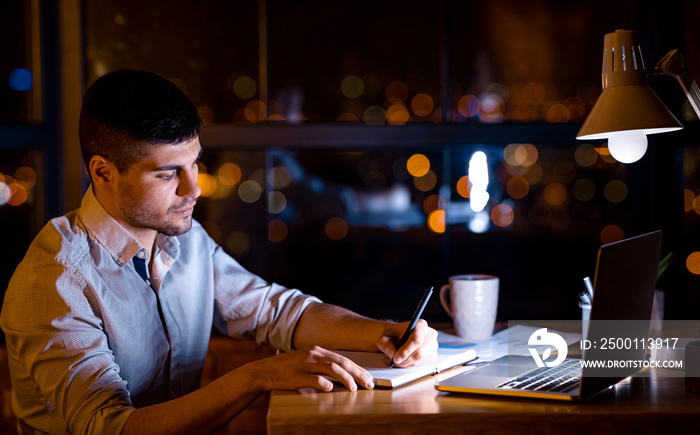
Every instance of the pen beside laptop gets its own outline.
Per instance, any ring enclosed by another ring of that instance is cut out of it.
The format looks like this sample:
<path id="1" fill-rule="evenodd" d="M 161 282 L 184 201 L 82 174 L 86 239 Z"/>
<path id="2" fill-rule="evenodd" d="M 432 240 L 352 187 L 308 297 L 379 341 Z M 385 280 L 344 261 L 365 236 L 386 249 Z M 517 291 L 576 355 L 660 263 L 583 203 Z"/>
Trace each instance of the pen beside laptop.
<path id="1" fill-rule="evenodd" d="M 398 342 L 396 346 L 397 351 L 405 344 L 415 327 L 417 322 L 420 318 L 423 312 L 425 307 L 433 292 L 433 288 L 431 285 L 425 292 L 416 310 L 413 315 L 407 328 L 403 335 Z M 389 367 L 393 368 L 394 364 L 393 357 L 392 358 Z"/>
<path id="2" fill-rule="evenodd" d="M 589 277 L 584 277 L 583 279 L 586 290 L 580 293 L 579 296 L 580 298 L 582 303 L 588 305 L 591 303 L 593 297 L 594 289 L 593 291 L 593 286 Z"/>

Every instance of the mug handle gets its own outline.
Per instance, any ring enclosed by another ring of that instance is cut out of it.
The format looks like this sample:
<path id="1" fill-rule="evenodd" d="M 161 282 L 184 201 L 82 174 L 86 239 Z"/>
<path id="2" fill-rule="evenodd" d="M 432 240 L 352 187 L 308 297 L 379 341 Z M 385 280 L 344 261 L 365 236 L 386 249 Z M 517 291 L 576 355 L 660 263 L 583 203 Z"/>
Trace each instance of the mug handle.
<path id="1" fill-rule="evenodd" d="M 449 296 L 448 290 L 450 289 L 449 284 L 446 284 L 441 287 L 439 294 L 439 298 L 441 303 L 443 307 L 450 316 L 450 317 L 454 317 L 452 311 L 448 296 Z"/>

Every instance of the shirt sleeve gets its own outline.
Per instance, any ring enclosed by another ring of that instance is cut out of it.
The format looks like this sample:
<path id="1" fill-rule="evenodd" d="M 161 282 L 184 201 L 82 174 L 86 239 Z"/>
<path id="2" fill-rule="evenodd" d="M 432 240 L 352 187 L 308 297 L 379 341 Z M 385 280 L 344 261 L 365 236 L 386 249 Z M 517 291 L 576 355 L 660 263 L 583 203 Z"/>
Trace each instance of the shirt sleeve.
<path id="1" fill-rule="evenodd" d="M 303 293 L 299 290 L 287 288 L 278 284 L 268 282 L 248 271 L 226 253 L 220 246 L 215 246 L 213 254 L 215 277 L 215 299 L 216 303 L 215 324 L 220 330 L 230 336 L 238 338 L 255 339 L 258 344 L 268 344 L 275 348 L 287 351 L 293 351 L 293 337 L 297 322 L 308 305 L 315 302 L 321 302 L 318 298 Z"/>
<path id="2" fill-rule="evenodd" d="M 18 418 L 30 418 L 38 413 L 48 415 L 40 429 L 50 432 L 65 432 L 89 434 L 120 433 L 133 410 L 125 381 L 119 375 L 119 368 L 115 363 L 99 318 L 96 313 L 100 308 L 92 305 L 89 297 L 90 289 L 80 275 L 70 267 L 62 265 L 55 261 L 44 259 L 21 263 L 8 288 L 2 310 L 2 327 L 5 332 L 14 388 L 35 391 L 33 395 L 16 396 L 16 400 L 26 400 L 28 403 L 17 403 Z"/>

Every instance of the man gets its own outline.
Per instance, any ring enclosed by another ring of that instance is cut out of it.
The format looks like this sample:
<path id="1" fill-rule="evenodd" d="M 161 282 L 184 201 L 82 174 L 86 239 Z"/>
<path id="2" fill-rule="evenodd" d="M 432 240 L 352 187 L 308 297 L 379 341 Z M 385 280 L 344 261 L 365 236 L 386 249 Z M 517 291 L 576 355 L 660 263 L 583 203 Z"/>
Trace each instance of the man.
<path id="1" fill-rule="evenodd" d="M 32 244 L 9 284 L 0 320 L 6 335 L 13 388 L 12 399 L 20 433 L 132 433 L 141 434 L 208 433 L 220 428 L 266 390 L 311 387 L 330 391 L 333 378 L 351 390 L 373 387 L 371 376 L 362 368 L 328 349 L 380 350 L 402 367 L 426 363 L 437 356 L 436 332 L 421 320 L 406 344 L 397 350 L 394 345 L 408 324 L 372 320 L 291 289 L 268 283 L 247 271 L 215 244 L 191 215 L 201 189 L 197 186 L 200 120 L 192 102 L 170 82 L 154 74 L 137 71 L 118 71 L 99 78 L 86 92 L 80 119 L 80 141 L 91 184 L 78 210 L 49 222 Z M 212 324 L 229 336 L 250 339 L 286 351 L 281 355 L 249 363 L 198 390 Z"/>

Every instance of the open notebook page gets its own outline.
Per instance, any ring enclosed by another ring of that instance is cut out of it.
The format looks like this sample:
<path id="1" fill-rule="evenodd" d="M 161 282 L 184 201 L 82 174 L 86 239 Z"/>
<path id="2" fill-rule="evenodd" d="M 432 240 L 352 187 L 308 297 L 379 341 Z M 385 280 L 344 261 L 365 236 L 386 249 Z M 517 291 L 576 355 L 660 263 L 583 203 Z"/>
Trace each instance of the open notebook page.
<path id="1" fill-rule="evenodd" d="M 475 358 L 476 354 L 474 349 L 446 349 L 440 348 L 438 351 L 438 358 L 431 364 L 417 367 L 403 368 L 397 367 L 389 368 L 384 361 L 385 355 L 382 353 L 347 351 L 338 351 L 338 353 L 347 357 L 370 372 L 374 378 L 375 386 L 379 388 L 393 388 L 426 376 L 432 375 L 456 366 L 469 362 Z"/>

